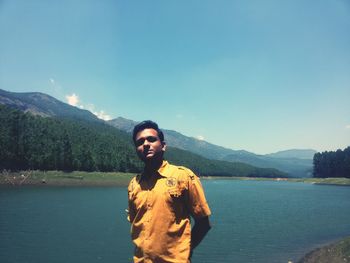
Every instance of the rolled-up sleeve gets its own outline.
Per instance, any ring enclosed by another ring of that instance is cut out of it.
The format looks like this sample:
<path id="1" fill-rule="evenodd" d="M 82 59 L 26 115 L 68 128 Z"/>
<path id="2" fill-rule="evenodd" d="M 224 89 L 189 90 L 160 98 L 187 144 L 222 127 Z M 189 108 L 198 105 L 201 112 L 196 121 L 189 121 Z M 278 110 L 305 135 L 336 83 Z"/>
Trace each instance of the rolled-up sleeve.
<path id="1" fill-rule="evenodd" d="M 188 192 L 189 208 L 191 215 L 195 218 L 199 218 L 211 215 L 211 211 L 207 202 L 203 188 L 201 183 L 199 179 L 195 174 L 191 173 L 188 178 Z"/>
<path id="2" fill-rule="evenodd" d="M 128 203 L 127 216 L 127 220 L 132 223 L 135 217 L 135 209 L 134 205 L 132 201 L 132 196 L 133 184 L 133 180 L 134 180 L 133 178 L 128 187 Z"/>

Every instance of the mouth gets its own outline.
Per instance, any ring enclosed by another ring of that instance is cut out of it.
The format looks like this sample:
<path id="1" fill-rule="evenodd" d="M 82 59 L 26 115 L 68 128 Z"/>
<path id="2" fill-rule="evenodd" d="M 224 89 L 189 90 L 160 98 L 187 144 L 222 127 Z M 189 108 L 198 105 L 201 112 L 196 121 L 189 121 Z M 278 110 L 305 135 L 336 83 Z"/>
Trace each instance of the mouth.
<path id="1" fill-rule="evenodd" d="M 147 150 L 143 152 L 144 156 L 147 156 L 153 154 L 153 151 Z"/>

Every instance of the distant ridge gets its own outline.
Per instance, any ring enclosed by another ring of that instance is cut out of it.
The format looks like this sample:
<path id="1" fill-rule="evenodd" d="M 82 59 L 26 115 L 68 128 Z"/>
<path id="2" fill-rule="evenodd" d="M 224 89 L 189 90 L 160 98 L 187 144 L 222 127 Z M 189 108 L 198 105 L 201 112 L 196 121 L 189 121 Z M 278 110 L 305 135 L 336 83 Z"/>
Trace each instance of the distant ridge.
<path id="1" fill-rule="evenodd" d="M 266 154 L 265 156 L 269 157 L 278 158 L 289 158 L 308 159 L 313 159 L 314 154 L 318 152 L 312 149 L 289 149 L 291 150 L 287 150 L 276 152 L 277 153 Z"/>
<path id="2" fill-rule="evenodd" d="M 0 170 L 41 170 L 80 171 L 98 171 L 107 172 L 114 171 L 138 173 L 142 171 L 142 164 L 136 155 L 131 135 L 104 122 L 90 121 L 69 118 L 36 116 L 8 106 L 0 104 L 0 143 L 1 147 L 0 156 Z M 277 169 L 265 169 L 252 166 L 248 164 L 211 160 L 199 155 L 172 147 L 168 147 L 166 154 L 169 161 L 174 164 L 185 165 L 199 175 L 216 176 L 238 176 L 279 178 L 288 176 Z"/>
<path id="3" fill-rule="evenodd" d="M 317 151 L 311 150 L 288 150 L 272 154 L 264 155 L 259 155 L 243 150 L 234 150 L 206 142 L 206 141 L 186 136 L 176 131 L 163 129 L 165 136 L 167 145 L 198 154 L 206 158 L 216 160 L 220 160 L 232 162 L 240 162 L 263 168 L 274 168 L 287 173 L 293 177 L 312 177 L 312 160 L 313 154 Z M 120 117 L 107 122 L 110 124 L 127 132 L 131 132 L 133 127 L 137 122 Z M 303 158 L 299 158 L 300 155 Z"/>
<path id="4" fill-rule="evenodd" d="M 132 120 L 121 117 L 118 117 L 118 118 L 111 120 L 107 121 L 109 124 L 119 129 L 127 132 L 130 133 L 132 132 L 134 127 L 137 123 L 137 122 Z"/>
<path id="5" fill-rule="evenodd" d="M 24 112 L 29 112 L 34 115 L 38 115 L 44 117 L 67 117 L 75 119 L 82 119 L 90 121 L 102 121 L 89 111 L 81 109 L 62 102 L 46 94 L 38 92 L 19 93 L 11 92 L 0 89 L 0 104 L 6 105 L 14 108 L 19 109 Z"/>
<path id="6" fill-rule="evenodd" d="M 274 168 L 289 174 L 289 176 L 296 177 L 312 177 L 312 159 L 297 158 L 296 156 L 291 157 L 292 152 L 288 150 L 270 155 L 259 155 L 243 150 L 233 150 L 191 137 L 186 136 L 176 131 L 164 129 L 161 127 L 165 133 L 167 145 L 196 154 L 208 159 L 232 162 L 239 162 L 262 168 Z M 137 122 L 121 117 L 106 122 L 97 118 L 95 115 L 88 111 L 77 108 L 62 102 L 48 95 L 39 92 L 19 93 L 5 91 L 0 89 L 0 103 L 13 108 L 19 109 L 24 112 L 29 112 L 35 115 L 39 115 L 45 117 L 56 117 L 80 120 L 84 120 L 93 122 L 106 123 L 120 130 L 125 131 L 130 133 Z M 299 157 L 303 150 L 299 150 Z M 283 152 L 288 152 L 288 157 Z"/>

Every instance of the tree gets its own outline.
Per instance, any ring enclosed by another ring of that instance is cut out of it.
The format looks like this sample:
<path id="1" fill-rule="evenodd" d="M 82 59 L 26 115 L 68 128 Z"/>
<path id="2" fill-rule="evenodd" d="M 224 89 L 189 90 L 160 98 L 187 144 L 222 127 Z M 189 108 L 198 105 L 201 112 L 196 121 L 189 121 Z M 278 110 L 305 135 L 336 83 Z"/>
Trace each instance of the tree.
<path id="1" fill-rule="evenodd" d="M 313 160 L 313 167 L 314 165 L 313 173 L 314 177 L 324 178 L 331 177 L 343 177 L 350 178 L 350 146 L 343 150 L 343 151 L 339 149 L 333 153 L 333 151 L 320 153 L 315 153 Z"/>

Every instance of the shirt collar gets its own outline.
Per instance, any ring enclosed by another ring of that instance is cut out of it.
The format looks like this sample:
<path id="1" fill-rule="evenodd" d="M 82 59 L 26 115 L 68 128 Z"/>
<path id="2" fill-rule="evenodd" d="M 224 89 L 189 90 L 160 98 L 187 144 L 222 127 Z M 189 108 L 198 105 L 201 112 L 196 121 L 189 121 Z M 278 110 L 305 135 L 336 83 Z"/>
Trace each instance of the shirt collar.
<path id="1" fill-rule="evenodd" d="M 167 178 L 171 175 L 169 173 L 170 169 L 170 166 L 168 162 L 164 160 L 163 161 L 161 167 L 158 169 L 157 174 L 158 174 L 163 177 Z M 142 179 L 142 173 L 137 176 L 137 180 L 139 183 Z"/>
<path id="2" fill-rule="evenodd" d="M 163 161 L 163 162 L 161 166 L 158 170 L 158 172 L 161 176 L 165 177 L 169 177 L 169 172 L 170 166 L 168 162 L 164 160 Z"/>

